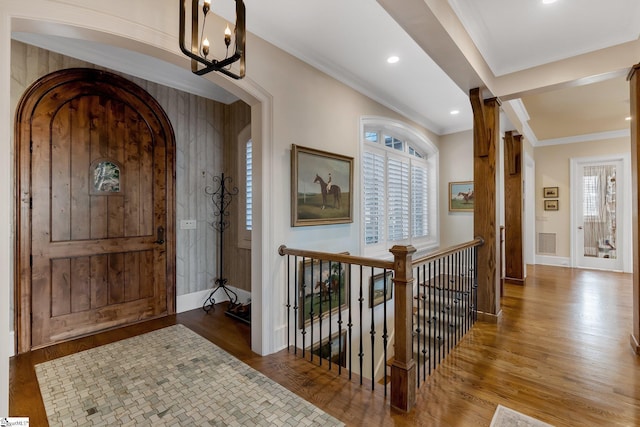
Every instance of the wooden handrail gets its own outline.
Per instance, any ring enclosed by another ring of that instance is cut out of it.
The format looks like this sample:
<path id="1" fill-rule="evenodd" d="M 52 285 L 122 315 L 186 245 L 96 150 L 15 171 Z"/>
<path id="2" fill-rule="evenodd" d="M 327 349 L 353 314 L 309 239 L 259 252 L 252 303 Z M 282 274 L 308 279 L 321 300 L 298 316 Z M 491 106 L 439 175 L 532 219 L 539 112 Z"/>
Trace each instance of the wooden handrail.
<path id="1" fill-rule="evenodd" d="M 325 261 L 393 270 L 394 302 L 393 323 L 395 327 L 394 346 L 394 358 L 391 367 L 391 397 L 390 401 L 392 408 L 405 412 L 410 412 L 416 403 L 416 386 L 417 377 L 413 349 L 414 299 L 414 286 L 413 270 L 415 266 L 431 262 L 452 254 L 484 244 L 484 240 L 478 237 L 471 241 L 441 250 L 415 260 L 411 259 L 416 250 L 412 245 L 396 245 L 389 249 L 395 259 L 391 261 L 349 255 L 289 248 L 282 244 L 277 250 L 281 256 L 287 255 Z M 384 309 L 385 323 L 384 338 L 386 347 L 386 319 L 387 313 L 385 304 Z M 360 310 L 362 310 L 362 294 L 360 300 Z M 349 317 L 349 328 L 351 325 L 351 317 Z M 362 293 L 362 281 L 359 288 Z"/>
<path id="2" fill-rule="evenodd" d="M 349 255 L 307 250 L 287 248 L 286 245 L 281 245 L 278 249 L 280 256 L 289 255 L 317 259 L 325 261 L 332 261 L 350 264 L 387 269 L 394 269 L 394 262 L 376 259 Z"/>
<path id="3" fill-rule="evenodd" d="M 412 267 L 417 265 L 426 263 L 462 250 L 465 249 L 477 246 L 482 246 L 485 240 L 480 237 L 476 237 L 474 240 L 464 243 L 446 248 L 429 254 L 420 258 L 414 259 L 412 261 Z"/>

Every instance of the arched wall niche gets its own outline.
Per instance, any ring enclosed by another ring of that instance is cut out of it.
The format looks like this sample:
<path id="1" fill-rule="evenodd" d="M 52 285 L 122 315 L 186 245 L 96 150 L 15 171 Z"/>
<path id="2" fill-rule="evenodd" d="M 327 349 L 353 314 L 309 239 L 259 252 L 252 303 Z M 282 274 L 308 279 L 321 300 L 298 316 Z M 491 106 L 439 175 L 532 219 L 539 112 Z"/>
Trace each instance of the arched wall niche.
<path id="1" fill-rule="evenodd" d="M 274 264 L 277 254 L 262 249 L 273 246 L 270 227 L 263 225 L 270 223 L 271 211 L 269 199 L 271 177 L 273 121 L 272 117 L 273 103 L 272 96 L 249 76 L 239 81 L 232 80 L 214 72 L 197 79 L 206 79 L 210 85 L 216 85 L 250 105 L 252 118 L 251 131 L 254 144 L 254 158 L 259 160 L 254 165 L 254 191 L 256 195 L 254 203 L 254 235 L 252 242 L 252 350 L 259 354 L 268 354 L 277 350 L 279 345 L 276 335 L 274 320 L 265 314 L 263 308 L 271 305 L 270 293 L 262 290 L 271 275 L 267 266 Z M 50 7 L 37 8 L 33 6 L 29 7 L 29 13 L 17 13 L 9 18 L 11 33 L 31 35 L 42 38 L 67 38 L 71 42 L 90 42 L 92 47 L 119 48 L 159 61 L 179 78 L 192 79 L 189 60 L 179 52 L 177 38 L 140 24 L 131 26 L 132 21 L 123 22 L 118 16 L 101 16 L 97 18 L 88 10 L 93 19 L 85 20 L 77 7 L 72 7 L 73 13 L 65 14 L 59 2 L 37 1 Z M 122 72 L 137 75 L 129 70 L 122 70 L 127 64 L 107 63 L 100 56 L 99 48 L 73 55 L 50 46 L 39 46 Z M 10 77 L 10 65 L 0 69 L 0 79 L 5 82 L 1 87 L 9 87 Z M 5 113 L 3 127 L 7 130 L 6 141 L 11 141 L 9 129 L 13 129 L 13 117 Z M 0 190 L 0 195 L 8 195 L 14 206 L 11 187 L 14 183 L 9 179 Z M 4 269 L 5 275 L 0 281 L 13 287 L 13 273 L 8 269 Z M 10 34 L 4 31 L 0 36 L 0 45 L 10 46 Z M 0 328 L 0 341 L 9 342 L 8 328 Z M 13 260 L 10 248 L 14 242 L 12 232 L 6 260 Z M 150 76 L 137 73 L 138 77 L 164 84 Z M 1 148 L 11 153 L 12 142 Z M 175 87 L 195 94 L 194 88 Z M 10 110 L 8 99 L 0 111 Z M 0 212 L 0 217 L 11 218 L 11 213 Z M 209 98 L 206 91 L 195 93 Z M 0 248 L 0 256 L 4 256 L 4 248 Z M 52 4 L 57 5 L 55 10 L 49 10 Z M 10 52 L 6 52 L 5 57 L 10 57 Z"/>

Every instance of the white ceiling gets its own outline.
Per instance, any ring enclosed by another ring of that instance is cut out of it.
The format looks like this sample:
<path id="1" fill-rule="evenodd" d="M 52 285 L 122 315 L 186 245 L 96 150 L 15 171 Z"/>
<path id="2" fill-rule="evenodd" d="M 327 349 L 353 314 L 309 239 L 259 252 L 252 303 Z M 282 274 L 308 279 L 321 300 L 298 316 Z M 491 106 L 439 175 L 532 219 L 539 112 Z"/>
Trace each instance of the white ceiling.
<path id="1" fill-rule="evenodd" d="M 627 91 L 623 70 L 640 61 L 640 0 L 561 0 L 548 6 L 537 0 L 245 0 L 248 31 L 262 38 L 440 135 L 472 128 L 472 115 L 467 93 L 470 88 L 484 86 L 486 94 L 500 97 L 511 121 L 535 144 L 538 140 L 536 129 L 548 140 L 615 130 L 618 124 L 611 121 L 601 129 L 593 126 L 598 114 L 605 114 L 612 118 L 628 114 L 628 100 L 617 99 Z M 138 70 L 146 63 L 155 75 L 162 65 L 148 62 L 149 58 L 136 58 L 122 52 L 111 52 L 95 45 L 80 46 L 62 38 L 23 35 L 16 36 L 30 43 L 66 54 L 82 52 L 82 59 L 136 75 L 123 68 L 134 63 Z M 552 131 L 564 118 L 561 112 L 546 113 L 545 105 L 555 104 L 560 95 L 564 108 L 581 110 L 589 114 L 572 114 L 573 128 L 564 123 L 561 134 Z M 214 12 L 233 21 L 234 1 L 221 0 L 214 3 Z M 391 54 L 401 57 L 397 64 L 388 64 L 386 60 Z M 592 84 L 615 78 L 618 86 Z M 591 125 L 588 129 L 581 120 L 582 116 L 590 118 Z M 167 70 L 167 79 L 175 81 L 174 70 Z M 598 96 L 590 96 L 592 88 L 599 91 Z M 610 92 L 618 98 L 607 101 Z M 451 110 L 460 110 L 458 115 L 450 115 Z M 611 104 L 620 111 L 611 112 Z M 246 46 L 250 57 L 252 46 Z M 215 94 L 225 99 L 225 93 Z M 601 107 L 605 101 L 608 111 Z M 197 86 L 198 81 L 187 84 Z"/>
<path id="2" fill-rule="evenodd" d="M 467 93 L 475 85 L 492 86 L 487 80 L 501 79 L 515 87 L 527 87 L 520 94 L 496 93 L 517 103 L 519 130 L 534 144 L 547 141 L 572 142 L 571 136 L 628 130 L 628 100 L 619 103 L 620 92 L 629 92 L 618 64 L 608 67 L 602 62 L 595 78 L 585 70 L 572 82 L 575 57 L 598 51 L 601 57 L 609 48 L 635 42 L 625 66 L 630 67 L 640 59 L 640 0 L 559 0 L 552 4 L 543 4 L 542 0 L 351 0 L 269 0 L 246 0 L 248 30 L 441 135 L 472 128 L 472 115 Z M 581 110 L 584 114 L 571 114 L 570 122 L 556 111 L 544 115 L 544 106 L 557 100 L 556 90 L 563 90 L 564 108 Z M 616 77 L 617 90 L 610 91 L 615 100 L 607 100 L 609 92 L 600 85 L 584 85 Z M 535 94 L 536 117 L 527 116 L 528 97 Z M 385 61 L 390 54 L 401 57 L 397 64 L 389 65 Z M 466 36 L 475 47 L 479 58 L 474 58 L 473 47 L 464 46 Z M 532 83 L 538 69 L 541 77 L 539 86 Z M 449 114 L 453 109 L 461 111 L 456 117 Z M 222 12 L 229 20 L 233 14 Z M 603 125 L 594 128 L 595 121 Z M 545 73 L 553 75 L 545 80 Z"/>
<path id="3" fill-rule="evenodd" d="M 550 4 L 545 4 L 540 0 L 448 0 L 451 6 L 472 38 L 494 74 L 499 76 L 623 43 L 636 40 L 640 33 L 640 0 L 559 0 Z"/>
<path id="4" fill-rule="evenodd" d="M 389 15 L 375 0 L 245 0 L 247 12 L 247 30 L 262 38 L 363 93 L 429 128 L 436 133 L 443 134 L 469 129 L 472 118 L 468 97 Z M 387 64 L 386 59 L 392 55 L 398 56 L 401 60 L 395 64 Z M 233 19 L 233 14 L 222 12 L 227 19 Z M 459 110 L 459 115 L 451 116 L 451 110 Z"/>

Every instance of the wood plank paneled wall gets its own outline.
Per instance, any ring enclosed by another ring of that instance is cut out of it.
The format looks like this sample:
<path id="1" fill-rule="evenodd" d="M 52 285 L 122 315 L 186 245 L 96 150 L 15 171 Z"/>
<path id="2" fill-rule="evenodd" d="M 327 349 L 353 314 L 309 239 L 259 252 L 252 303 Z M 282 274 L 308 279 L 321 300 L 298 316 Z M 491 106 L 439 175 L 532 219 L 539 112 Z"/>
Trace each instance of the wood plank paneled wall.
<path id="1" fill-rule="evenodd" d="M 142 87 L 158 101 L 166 112 L 174 128 L 176 143 L 176 235 L 176 291 L 178 296 L 213 288 L 213 281 L 217 275 L 217 258 L 216 232 L 210 225 L 212 213 L 211 199 L 204 192 L 205 187 L 211 183 L 211 176 L 223 173 L 223 164 L 230 164 L 232 169 L 237 167 L 237 162 L 228 163 L 223 154 L 226 139 L 230 148 L 237 138 L 228 136 L 243 129 L 250 120 L 250 109 L 246 104 L 239 102 L 230 106 L 121 73 L 115 72 Z M 11 48 L 11 64 L 12 74 L 10 95 L 13 117 L 19 100 L 27 88 L 39 78 L 54 71 L 76 67 L 104 69 L 95 65 L 13 40 Z M 226 258 L 235 262 L 226 268 L 225 272 L 241 271 L 240 277 L 233 276 L 233 285 L 250 291 L 250 251 L 239 251 Z M 181 230 L 178 223 L 183 219 L 197 219 L 197 230 Z M 14 313 L 12 288 L 11 293 L 11 319 Z M 227 128 L 226 120 L 238 121 Z M 236 170 L 228 170 L 229 175 L 235 178 Z"/>
<path id="2" fill-rule="evenodd" d="M 229 285 L 250 292 L 251 288 L 251 250 L 239 247 L 239 226 L 244 225 L 245 216 L 242 210 L 241 196 L 245 191 L 243 175 L 245 172 L 242 166 L 244 159 L 241 155 L 245 141 L 238 141 L 238 134 L 251 123 L 251 107 L 241 100 L 225 107 L 225 116 L 224 161 L 224 173 L 233 179 L 233 186 L 238 187 L 239 195 L 233 199 L 229 207 L 231 222 L 230 226 L 224 235 L 224 269 Z"/>

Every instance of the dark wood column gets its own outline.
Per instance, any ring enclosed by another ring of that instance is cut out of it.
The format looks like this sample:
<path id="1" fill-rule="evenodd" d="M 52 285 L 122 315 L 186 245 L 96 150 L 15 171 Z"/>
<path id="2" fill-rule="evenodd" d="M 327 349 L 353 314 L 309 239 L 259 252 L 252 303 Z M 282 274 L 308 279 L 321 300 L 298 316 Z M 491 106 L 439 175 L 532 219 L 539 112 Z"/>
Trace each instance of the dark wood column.
<path id="1" fill-rule="evenodd" d="M 514 135 L 514 131 L 507 131 L 504 138 L 504 176 L 505 198 L 505 280 L 517 284 L 524 284 L 525 272 L 523 249 L 523 190 L 522 167 L 522 135 Z"/>
<path id="2" fill-rule="evenodd" d="M 480 90 L 476 88 L 470 91 L 470 98 L 474 116 L 474 235 L 483 239 L 485 244 L 478 249 L 478 308 L 479 320 L 488 321 L 496 321 L 500 310 L 498 289 L 499 283 L 499 273 L 498 269 L 499 255 L 498 241 L 499 231 L 497 212 L 497 196 L 498 192 L 497 177 L 497 167 L 499 136 L 499 110 L 500 104 L 497 98 L 482 100 Z"/>
<path id="3" fill-rule="evenodd" d="M 632 240 L 633 247 L 632 249 L 633 255 L 633 331 L 631 337 L 631 344 L 636 354 L 640 355 L 640 256 L 639 221 L 640 201 L 638 196 L 639 188 L 639 182 L 638 173 L 640 161 L 640 135 L 639 130 L 640 84 L 638 80 L 640 77 L 640 64 L 636 64 L 629 75 L 630 87 L 631 131 L 631 150 L 632 172 Z"/>

